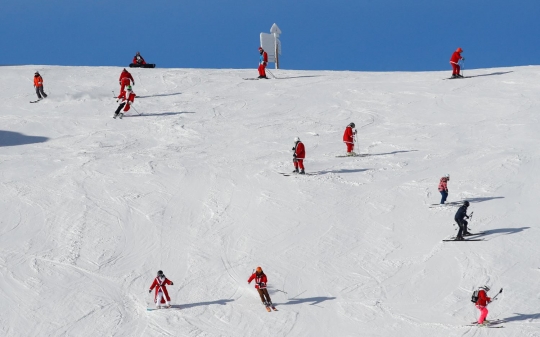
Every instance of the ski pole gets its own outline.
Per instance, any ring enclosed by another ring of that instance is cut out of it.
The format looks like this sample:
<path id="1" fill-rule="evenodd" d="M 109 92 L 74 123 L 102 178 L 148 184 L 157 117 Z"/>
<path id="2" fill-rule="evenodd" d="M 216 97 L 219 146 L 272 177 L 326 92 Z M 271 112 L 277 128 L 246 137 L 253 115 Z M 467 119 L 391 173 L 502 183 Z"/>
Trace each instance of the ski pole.
<path id="1" fill-rule="evenodd" d="M 271 74 L 271 75 L 274 79 L 278 79 L 274 74 L 267 69 L 264 70 L 266 71 Z"/>
<path id="2" fill-rule="evenodd" d="M 274 289 L 276 290 L 283 293 L 288 294 L 288 293 L 279 289 Z"/>
<path id="3" fill-rule="evenodd" d="M 491 299 L 492 301 L 495 300 L 498 295 L 502 293 L 503 289 L 502 287 L 499 292 Z"/>
<path id="4" fill-rule="evenodd" d="M 463 78 L 464 76 L 464 70 L 463 72 L 464 68 L 464 64 L 465 60 L 462 60 L 462 73 L 461 71 Z"/>
<path id="5" fill-rule="evenodd" d="M 131 104 L 130 104 L 133 109 L 139 114 L 137 115 L 141 115 L 143 114 L 139 113 L 137 109 Z"/>

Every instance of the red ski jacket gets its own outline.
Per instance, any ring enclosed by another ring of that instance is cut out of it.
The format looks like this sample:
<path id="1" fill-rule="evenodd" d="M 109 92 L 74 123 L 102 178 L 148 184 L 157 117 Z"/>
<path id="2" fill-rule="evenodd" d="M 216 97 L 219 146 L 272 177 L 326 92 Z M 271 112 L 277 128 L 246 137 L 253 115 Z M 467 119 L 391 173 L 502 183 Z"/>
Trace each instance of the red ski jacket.
<path id="1" fill-rule="evenodd" d="M 130 103 L 134 102 L 135 97 L 136 95 L 133 91 L 127 96 L 126 97 L 127 93 L 126 91 L 122 91 L 118 97 L 117 98 L 122 101 L 120 102 L 125 102 L 126 100 L 130 102 Z"/>
<path id="2" fill-rule="evenodd" d="M 301 141 L 297 143 L 295 147 L 295 152 L 296 156 L 294 156 L 298 159 L 305 159 L 305 149 L 304 145 Z"/>
<path id="3" fill-rule="evenodd" d="M 37 87 L 43 86 L 43 78 L 39 75 L 35 75 L 34 78 L 34 86 Z"/>
<path id="4" fill-rule="evenodd" d="M 443 177 L 440 179 L 440 183 L 438 189 L 440 191 L 444 191 L 448 192 L 447 184 L 448 180 L 448 178 L 447 177 Z"/>
<path id="5" fill-rule="evenodd" d="M 487 297 L 485 290 L 479 290 L 478 295 L 478 301 L 477 299 L 476 305 L 485 307 L 490 301 L 491 303 L 491 298 L 489 297 Z"/>
<path id="6" fill-rule="evenodd" d="M 146 63 L 143 57 L 139 55 L 138 56 L 136 55 L 133 59 L 132 63 L 135 64 L 146 64 Z M 139 60 L 136 58 L 139 57 Z"/>
<path id="7" fill-rule="evenodd" d="M 450 61 L 450 63 L 457 64 L 458 64 L 459 60 L 463 59 L 463 58 L 460 54 L 460 52 L 456 51 L 452 54 Z"/>
<path id="8" fill-rule="evenodd" d="M 255 278 L 255 288 L 258 289 L 265 289 L 266 287 L 267 282 L 267 278 L 265 274 L 263 273 L 259 274 L 255 273 L 253 273 L 248 280 L 249 285 Z"/>
<path id="9" fill-rule="evenodd" d="M 134 80 L 132 76 L 127 70 L 123 70 L 119 78 L 119 82 L 121 83 L 123 78 L 127 78 L 131 80 L 134 84 Z"/>
<path id="10" fill-rule="evenodd" d="M 353 129 L 351 126 L 347 126 L 344 133 L 343 137 L 343 141 L 346 143 L 354 143 L 354 134 Z"/>
<path id="11" fill-rule="evenodd" d="M 156 277 L 153 282 L 149 290 L 151 291 L 151 290 L 155 288 L 155 296 L 154 301 L 156 301 L 158 293 L 159 291 L 163 292 L 163 293 L 167 299 L 167 301 L 170 301 L 170 297 L 169 297 L 166 285 L 171 285 L 174 283 L 173 282 L 166 278 L 161 279 L 158 277 Z M 162 303 L 166 303 L 163 300 Z"/>

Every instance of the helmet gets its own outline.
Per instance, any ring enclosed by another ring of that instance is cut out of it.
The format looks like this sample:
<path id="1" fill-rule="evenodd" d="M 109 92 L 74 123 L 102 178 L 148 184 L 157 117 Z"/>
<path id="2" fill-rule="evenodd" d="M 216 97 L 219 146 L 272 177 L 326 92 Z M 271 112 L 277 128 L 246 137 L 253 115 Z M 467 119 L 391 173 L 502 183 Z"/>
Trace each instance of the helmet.
<path id="1" fill-rule="evenodd" d="M 164 276 L 164 274 L 162 270 L 159 270 L 157 273 L 158 278 L 160 276 Z"/>
<path id="2" fill-rule="evenodd" d="M 450 176 L 451 175 L 447 174 L 443 177 L 450 178 Z"/>
<path id="3" fill-rule="evenodd" d="M 139 55 L 140 55 L 140 52 L 138 50 L 136 54 Z"/>
<path id="4" fill-rule="evenodd" d="M 259 47 L 258 50 L 263 50 L 263 48 L 261 47 Z"/>
<path id="5" fill-rule="evenodd" d="M 132 87 L 129 85 L 127 86 L 126 87 L 126 91 L 132 91 Z"/>
<path id="6" fill-rule="evenodd" d="M 294 140 L 295 144 L 296 143 L 300 141 L 300 138 L 299 137 L 295 137 Z"/>
<path id="7" fill-rule="evenodd" d="M 463 52 L 462 48 L 460 47 L 458 48 L 457 48 L 456 52 L 460 53 Z"/>
<path id="8" fill-rule="evenodd" d="M 355 123 L 352 122 L 348 125 L 351 126 L 353 128 L 355 128 Z"/>
<path id="9" fill-rule="evenodd" d="M 39 72 L 37 71 L 35 71 L 35 75 L 39 75 Z"/>
<path id="10" fill-rule="evenodd" d="M 482 286 L 479 288 L 486 290 L 484 291 L 489 291 L 490 289 L 490 287 L 486 285 Z"/>
<path id="11" fill-rule="evenodd" d="M 464 204 L 464 206 L 468 207 L 470 205 L 469 201 L 465 201 Z"/>
<path id="12" fill-rule="evenodd" d="M 257 273 L 262 272 L 262 269 L 259 265 L 256 269 L 256 272 L 259 272 Z"/>

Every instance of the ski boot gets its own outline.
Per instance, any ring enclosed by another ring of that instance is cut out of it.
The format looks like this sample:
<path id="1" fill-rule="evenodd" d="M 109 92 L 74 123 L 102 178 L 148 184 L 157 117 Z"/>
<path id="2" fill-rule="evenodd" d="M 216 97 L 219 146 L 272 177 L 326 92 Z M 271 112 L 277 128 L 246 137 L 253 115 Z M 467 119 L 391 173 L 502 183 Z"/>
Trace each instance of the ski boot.
<path id="1" fill-rule="evenodd" d="M 305 173 L 304 169 L 301 169 L 299 173 L 300 174 L 305 174 Z"/>
<path id="2" fill-rule="evenodd" d="M 118 116 L 118 114 L 114 114 L 113 117 L 115 120 Z"/>
<path id="3" fill-rule="evenodd" d="M 120 119 L 122 119 L 124 115 L 123 113 L 120 113 L 119 116 Z"/>
<path id="4" fill-rule="evenodd" d="M 299 172 L 298 168 L 295 168 L 292 173 L 299 173 Z"/>

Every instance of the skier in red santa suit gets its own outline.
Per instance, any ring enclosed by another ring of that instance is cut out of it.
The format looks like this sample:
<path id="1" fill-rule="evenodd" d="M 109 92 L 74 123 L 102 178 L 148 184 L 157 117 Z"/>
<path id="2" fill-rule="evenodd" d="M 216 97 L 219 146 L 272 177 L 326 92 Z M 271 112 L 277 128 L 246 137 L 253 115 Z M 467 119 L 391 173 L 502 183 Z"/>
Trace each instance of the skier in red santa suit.
<path id="1" fill-rule="evenodd" d="M 127 85 L 126 90 L 121 92 L 121 93 L 117 98 L 117 102 L 120 102 L 120 104 L 115 112 L 113 118 L 119 117 L 117 116 L 120 115 L 120 119 L 122 119 L 125 112 L 126 112 L 130 110 L 131 103 L 132 105 L 136 96 L 136 95 L 132 90 L 131 86 Z"/>
<path id="2" fill-rule="evenodd" d="M 461 56 L 462 51 L 463 52 L 462 48 L 458 48 L 452 55 L 450 60 L 450 64 L 452 65 L 453 70 L 452 74 L 452 78 L 463 77 L 460 73 L 460 67 L 459 62 L 460 60 L 464 60 L 466 59 Z"/>
<path id="3" fill-rule="evenodd" d="M 352 129 L 356 128 L 354 123 L 350 123 L 346 128 L 343 137 L 343 142 L 346 144 L 347 148 L 347 156 L 355 156 L 356 154 L 357 153 L 353 152 L 354 148 L 354 135 L 355 137 L 357 131 Z"/>
<path id="4" fill-rule="evenodd" d="M 305 158 L 305 149 L 304 144 L 300 141 L 299 137 L 295 137 L 294 141 L 296 145 L 291 149 L 294 151 L 293 156 L 293 161 L 295 169 L 292 173 L 296 173 L 305 174 L 304 168 L 303 161 Z"/>
<path id="5" fill-rule="evenodd" d="M 259 75 L 258 79 L 263 78 L 267 79 L 268 77 L 266 76 L 265 69 L 268 62 L 268 55 L 261 46 L 260 48 L 259 46 L 260 60 L 258 69 Z"/>
<path id="6" fill-rule="evenodd" d="M 487 286 L 482 286 L 478 291 L 478 299 L 475 304 L 476 308 L 480 309 L 480 315 L 477 322 L 479 324 L 483 324 L 488 323 L 490 322 L 486 320 L 488 313 L 487 304 L 491 302 L 491 298 L 487 296 L 487 292 L 491 289 Z"/>
<path id="7" fill-rule="evenodd" d="M 124 68 L 122 72 L 121 73 L 119 80 L 119 83 L 121 87 L 120 89 L 120 93 L 122 93 L 123 92 L 125 87 L 129 85 L 135 85 L 134 79 L 133 78 L 131 74 Z"/>
<path id="8" fill-rule="evenodd" d="M 159 270 L 156 277 L 153 282 L 149 290 L 150 294 L 155 287 L 155 296 L 154 301 L 156 304 L 156 308 L 160 309 L 163 303 L 165 308 L 171 308 L 170 299 L 166 286 L 167 285 L 173 285 L 173 282 L 166 278 L 166 277 L 161 270 Z"/>

